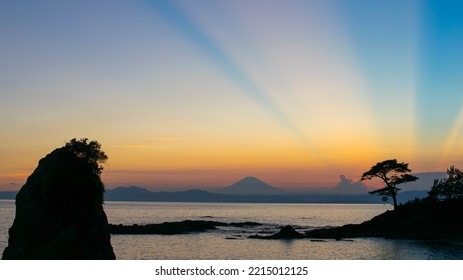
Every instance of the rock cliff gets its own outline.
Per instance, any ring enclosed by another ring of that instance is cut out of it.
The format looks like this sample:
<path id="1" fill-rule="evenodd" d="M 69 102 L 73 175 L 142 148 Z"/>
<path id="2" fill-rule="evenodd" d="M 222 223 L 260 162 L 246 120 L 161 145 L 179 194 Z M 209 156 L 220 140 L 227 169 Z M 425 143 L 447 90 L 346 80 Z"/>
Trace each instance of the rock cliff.
<path id="1" fill-rule="evenodd" d="M 38 166 L 16 196 L 16 214 L 14 222 L 9 231 L 8 245 L 3 252 L 3 259 L 116 259 L 111 245 L 107 218 L 102 206 L 103 200 L 104 187 L 99 175 L 100 171 L 96 161 L 91 161 L 85 153 L 77 152 L 68 145 L 55 150 L 40 161 Z"/>

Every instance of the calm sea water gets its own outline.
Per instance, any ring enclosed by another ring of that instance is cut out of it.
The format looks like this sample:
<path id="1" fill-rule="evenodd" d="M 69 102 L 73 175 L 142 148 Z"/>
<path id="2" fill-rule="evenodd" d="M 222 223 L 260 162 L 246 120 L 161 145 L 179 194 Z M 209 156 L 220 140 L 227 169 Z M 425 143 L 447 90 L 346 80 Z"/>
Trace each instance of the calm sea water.
<path id="1" fill-rule="evenodd" d="M 431 241 L 390 240 L 378 238 L 363 238 L 350 241 L 332 241 L 316 242 L 308 240 L 262 240 L 248 239 L 247 237 L 257 233 L 262 235 L 276 233 L 282 225 L 291 225 L 301 232 L 314 228 L 329 226 L 336 226 L 352 223 L 360 223 L 390 209 L 389 205 L 371 204 L 284 204 L 220 203 L 171 203 L 149 202 L 106 202 L 105 208 L 110 224 L 145 224 L 187 220 L 207 220 L 225 222 L 243 222 L 250 221 L 262 223 L 262 226 L 241 228 L 235 227 L 222 227 L 210 232 L 167 236 L 161 235 L 112 235 L 111 242 L 118 259 L 292 259 L 319 259 L 323 260 L 350 259 L 463 259 L 463 242 Z M 14 201 L 0 200 L 0 252 L 7 246 L 7 232 L 14 219 Z"/>

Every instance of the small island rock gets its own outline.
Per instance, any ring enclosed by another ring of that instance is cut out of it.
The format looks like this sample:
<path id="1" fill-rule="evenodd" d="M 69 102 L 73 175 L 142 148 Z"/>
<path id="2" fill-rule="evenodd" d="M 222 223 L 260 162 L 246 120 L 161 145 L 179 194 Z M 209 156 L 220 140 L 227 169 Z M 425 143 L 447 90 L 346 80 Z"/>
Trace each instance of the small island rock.
<path id="1" fill-rule="evenodd" d="M 9 230 L 9 237 L 8 244 L 3 253 L 2 259 L 46 259 L 50 260 L 69 259 L 116 259 L 111 245 L 107 218 L 102 206 L 104 187 L 99 176 L 102 168 L 98 164 L 98 160 L 107 158 L 99 149 L 99 144 L 94 141 L 88 143 L 87 139 L 73 140 L 64 147 L 55 150 L 40 161 L 38 166 L 16 196 L 16 215 L 12 226 Z M 87 147 L 94 148 L 88 152 L 100 152 L 95 160 L 94 155 L 86 152 Z"/>

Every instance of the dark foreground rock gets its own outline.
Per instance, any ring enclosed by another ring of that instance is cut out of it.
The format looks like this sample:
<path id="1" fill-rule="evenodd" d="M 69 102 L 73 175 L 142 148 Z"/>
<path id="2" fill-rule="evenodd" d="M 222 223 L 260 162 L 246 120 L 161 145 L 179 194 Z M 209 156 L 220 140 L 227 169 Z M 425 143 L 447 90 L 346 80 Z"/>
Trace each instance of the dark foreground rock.
<path id="1" fill-rule="evenodd" d="M 370 220 L 360 224 L 351 224 L 339 227 L 313 230 L 306 233 L 307 237 L 318 238 L 340 239 L 345 238 L 368 237 L 400 238 L 403 239 L 463 239 L 463 219 L 461 219 L 463 212 L 463 201 L 459 200 L 438 202 L 429 200 L 419 200 L 400 206 L 394 211 L 389 211 L 377 216 Z"/>
<path id="2" fill-rule="evenodd" d="M 167 222 L 159 224 L 155 224 L 139 225 L 136 224 L 132 225 L 121 225 L 123 224 L 115 225 L 111 224 L 109 228 L 111 234 L 159 234 L 164 235 L 185 234 L 195 232 L 202 232 L 217 229 L 217 226 L 249 227 L 261 225 L 261 224 L 253 222 L 233 223 L 225 223 L 213 221 L 193 220 L 184 220 L 186 221 L 174 222 Z"/>
<path id="3" fill-rule="evenodd" d="M 184 234 L 192 232 L 204 232 L 204 231 L 216 229 L 216 225 L 219 225 L 215 222 L 203 221 L 195 221 L 188 220 L 180 222 L 167 222 L 159 224 L 155 224 L 139 225 L 136 224 L 132 225 L 110 225 L 110 233 L 113 234 L 161 234 L 165 235 Z"/>
<path id="4" fill-rule="evenodd" d="M 3 252 L 2 259 L 47 259 L 51 260 L 68 259 L 116 259 L 111 245 L 107 218 L 102 206 L 104 188 L 99 176 L 99 170 L 94 161 L 89 165 L 85 154 L 76 152 L 64 147 L 54 151 L 41 160 L 38 166 L 18 193 L 16 199 L 16 214 L 14 222 L 9 231 L 8 245 Z"/>
<path id="5" fill-rule="evenodd" d="M 288 225 L 284 227 L 277 233 L 269 236 L 253 235 L 248 238 L 255 239 L 296 239 L 307 238 L 304 234 L 297 232 L 294 228 L 289 225 Z"/>

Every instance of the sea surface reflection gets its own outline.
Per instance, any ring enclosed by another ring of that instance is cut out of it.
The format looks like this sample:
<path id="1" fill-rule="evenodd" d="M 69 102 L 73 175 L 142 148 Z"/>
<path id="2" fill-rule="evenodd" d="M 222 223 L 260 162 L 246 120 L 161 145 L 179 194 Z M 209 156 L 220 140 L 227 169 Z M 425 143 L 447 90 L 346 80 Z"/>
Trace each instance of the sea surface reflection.
<path id="1" fill-rule="evenodd" d="M 251 235 L 258 234 L 263 235 L 275 233 L 283 225 L 292 225 L 299 233 L 315 228 L 330 226 L 338 226 L 350 223 L 360 223 L 391 209 L 390 205 L 372 204 L 265 204 L 243 203 L 169 203 L 147 202 L 106 202 L 104 206 L 110 223 L 117 224 L 145 224 L 187 220 L 206 220 L 230 223 L 251 221 L 261 223 L 261 226 L 239 227 L 220 227 L 216 230 L 203 233 L 172 235 L 112 235 L 111 242 L 118 259 L 171 259 L 184 260 L 207 259 L 268 259 L 351 260 L 391 260 L 448 259 L 463 259 L 463 242 L 453 241 L 427 241 L 374 238 L 360 238 L 340 241 L 330 240 L 265 240 L 247 239 Z M 15 207 L 13 200 L 0 200 L 0 248 L 1 252 L 7 246 L 8 230 L 13 223 Z"/>

